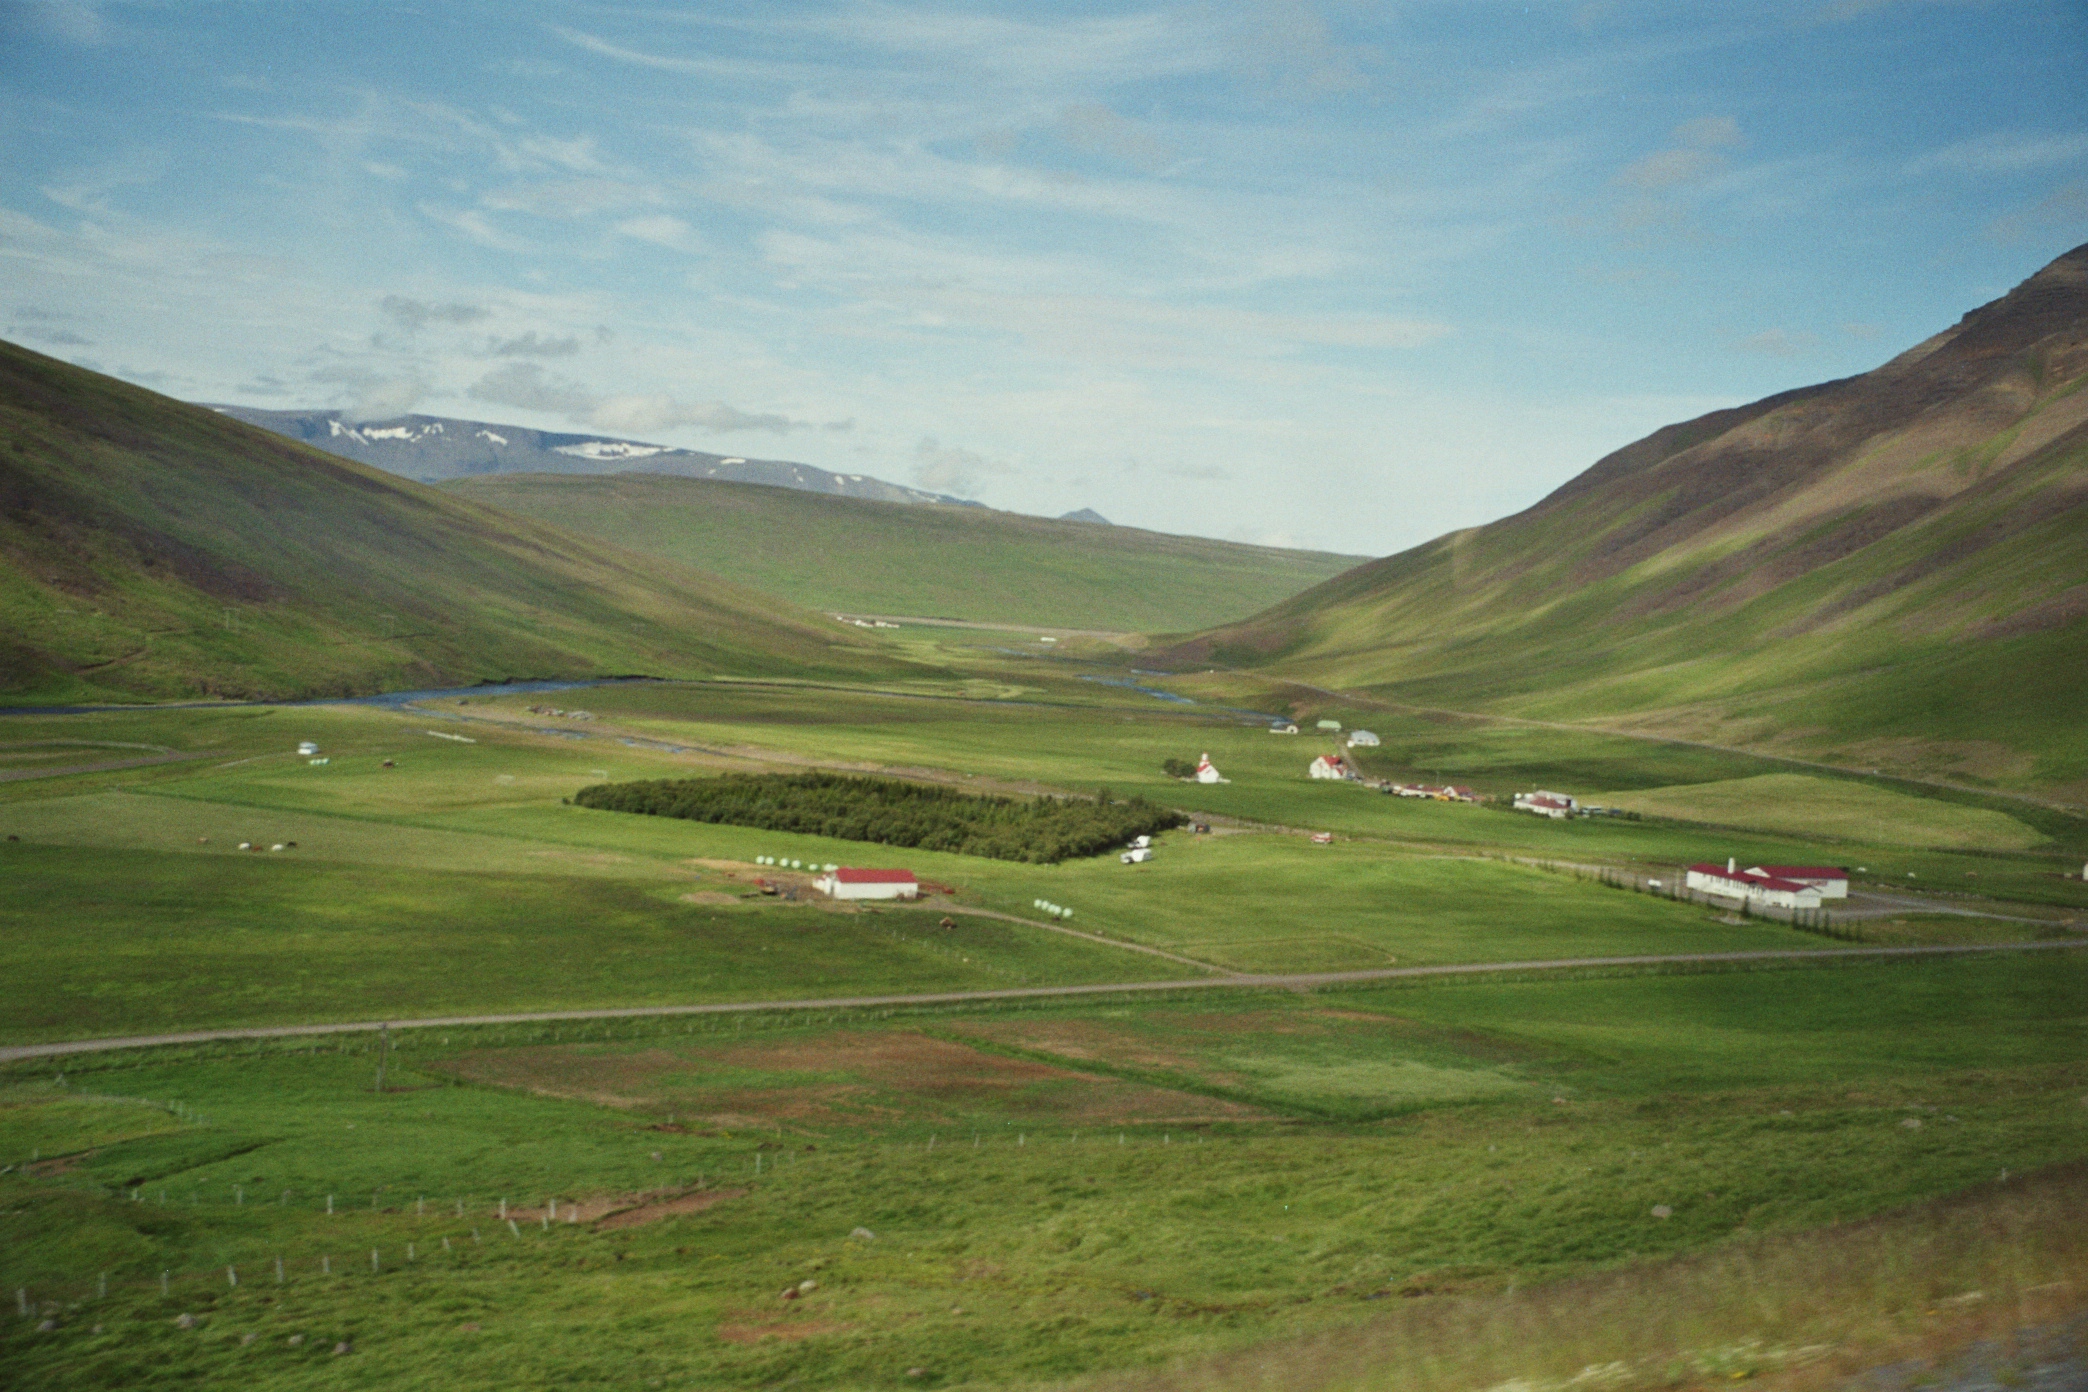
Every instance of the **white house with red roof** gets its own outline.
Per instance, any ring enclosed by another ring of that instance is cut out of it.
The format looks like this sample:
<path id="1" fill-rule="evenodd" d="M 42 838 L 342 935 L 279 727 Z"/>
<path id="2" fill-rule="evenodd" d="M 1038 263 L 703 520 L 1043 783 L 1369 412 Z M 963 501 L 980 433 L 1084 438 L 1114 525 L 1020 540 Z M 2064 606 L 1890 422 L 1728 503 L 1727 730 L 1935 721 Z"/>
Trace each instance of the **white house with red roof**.
<path id="1" fill-rule="evenodd" d="M 1194 775 L 1194 780 L 1201 784 L 1216 784 L 1229 783 L 1229 779 L 1222 777 L 1211 761 L 1209 755 L 1206 751 L 1201 756 Z"/>
<path id="2" fill-rule="evenodd" d="M 1769 874 L 1759 868 L 1742 870 L 1730 859 L 1724 867 L 1709 863 L 1698 863 L 1687 867 L 1685 879 L 1686 888 L 1704 893 L 1787 909 L 1818 909 L 1823 897 L 1821 890 L 1814 885 Z"/>
<path id="3" fill-rule="evenodd" d="M 1818 891 L 1822 899 L 1847 899 L 1849 891 L 1849 871 L 1842 867 L 1779 865 L 1761 865 L 1748 868 L 1748 873 L 1809 885 Z"/>
<path id="4" fill-rule="evenodd" d="M 1579 808 L 1577 800 L 1569 795 L 1543 790 L 1515 794 L 1513 801 L 1513 809 L 1527 811 L 1554 819 L 1563 819 Z"/>
<path id="5" fill-rule="evenodd" d="M 885 900 L 918 898 L 919 882 L 913 872 L 903 869 L 886 869 L 838 867 L 813 882 L 815 888 L 837 900 Z"/>
<path id="6" fill-rule="evenodd" d="M 1314 779 L 1334 779 L 1341 780 L 1353 778 L 1352 771 L 1344 759 L 1338 754 L 1320 755 L 1314 759 L 1309 767 L 1309 776 Z"/>

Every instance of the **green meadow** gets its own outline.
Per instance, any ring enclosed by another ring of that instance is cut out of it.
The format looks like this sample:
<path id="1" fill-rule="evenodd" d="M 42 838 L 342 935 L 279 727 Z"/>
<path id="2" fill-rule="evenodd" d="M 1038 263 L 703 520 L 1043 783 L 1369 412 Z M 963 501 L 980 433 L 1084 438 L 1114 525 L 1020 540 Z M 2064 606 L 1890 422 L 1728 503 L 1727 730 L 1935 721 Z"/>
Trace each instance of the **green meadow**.
<path id="1" fill-rule="evenodd" d="M 1991 1300 L 2026 1301 L 2081 1269 L 2049 1207 L 2071 1201 L 2063 1166 L 2088 1151 L 2079 1033 L 2088 962 L 2073 957 L 1220 997 L 1176 1002 L 410 1032 L 393 1038 L 380 1094 L 374 1038 L 145 1052 L 11 1067 L 0 1091 L 2 1273 L 39 1318 L 0 1325 L 0 1352 L 19 1387 L 94 1388 L 167 1381 L 298 1386 L 486 1387 L 578 1382 L 676 1386 L 1008 1386 L 1201 1364 L 1224 1386 L 1226 1361 L 1278 1340 L 1363 1338 L 1425 1310 L 1507 1309 L 1561 1279 L 1636 1280 L 1652 1306 L 1696 1261 L 1729 1259 L 1748 1284 L 1699 1301 L 1678 1345 L 1609 1350 L 1654 1363 L 1616 1385 L 1671 1386 L 1671 1367 L 1728 1358 L 1732 1373 L 1774 1375 L 1791 1341 L 1759 1313 L 1801 1295 L 1787 1250 L 1820 1226 L 1904 1211 L 1900 1287 L 1834 1307 L 1844 1336 L 1917 1326 L 1948 1288 L 1924 1202 L 1974 1186 L 2032 1208 L 1974 1254 Z M 1365 1385 L 1481 1386 L 1506 1376 L 1571 1375 L 1587 1343 L 1556 1328 L 1517 1344 L 1424 1343 Z M 2051 1235 L 1994 1251 L 2041 1215 Z M 1291 1380 L 1317 1386 L 1308 1358 Z"/>
<path id="2" fill-rule="evenodd" d="M 1481 1388 L 1619 1361 L 1616 1387 L 1674 1387 L 1678 1368 L 1781 1378 L 1799 1348 L 1888 1351 L 1960 1328 L 1940 1296 L 1972 1288 L 2022 1319 L 2060 1315 L 2052 1289 L 2088 1289 L 2088 1253 L 2066 1238 L 2088 1155 L 2087 954 L 2049 951 L 1885 965 L 1811 957 L 1842 942 L 1603 884 L 1706 857 L 1855 861 L 1863 883 L 1959 890 L 1948 903 L 2040 917 L 2035 925 L 1912 914 L 1861 928 L 1875 942 L 2049 939 L 2088 901 L 2059 872 L 2082 838 L 2058 813 L 1881 781 L 1797 778 L 1759 759 L 1603 737 L 1324 707 L 1385 741 L 1355 754 L 1371 776 L 1659 798 L 1640 817 L 1551 823 L 1497 809 L 1416 802 L 1304 777 L 1327 736 L 1274 737 L 1242 710 L 1321 715 L 1294 692 L 1170 681 L 1193 705 L 1080 678 L 1122 674 L 1069 659 L 993 654 L 974 637 L 938 638 L 947 676 L 851 687 L 736 681 L 450 696 L 404 712 L 362 706 L 206 708 L 6 717 L 0 770 L 27 773 L 178 753 L 178 761 L 0 782 L 0 972 L 0 1044 L 204 1028 L 1183 980 L 1221 984 L 1150 995 L 433 1028 L 91 1054 L 0 1065 L 0 1280 L 35 1316 L 0 1321 L 0 1362 L 21 1387 L 591 1385 L 832 1388 L 1256 1382 L 1273 1365 L 1297 1387 Z M 1108 855 L 1036 866 L 586 809 L 565 801 L 593 782 L 816 768 L 932 779 L 976 792 L 1141 795 L 1206 816 L 1212 832 L 1169 831 L 1143 866 Z M 1289 992 L 1223 985 L 1222 974 L 1750 950 L 1798 953 L 1769 967 L 1574 970 Z M 928 904 L 837 909 L 757 860 L 905 865 L 937 887 Z M 1160 763 L 1207 751 L 1231 783 L 1181 784 Z M 1599 1330 L 1572 1309 L 1616 1308 Z"/>
<path id="3" fill-rule="evenodd" d="M 2004 812 L 1920 798 L 1855 782 L 1795 774 L 1765 774 L 1743 779 L 1597 795 L 1606 804 L 1659 816 L 1765 832 L 1815 836 L 1841 841 L 2006 851 L 2027 850 L 2048 842 L 2035 828 Z"/>
<path id="4" fill-rule="evenodd" d="M 910 505 L 812 494 L 785 488 L 645 474 L 591 476 L 507 474 L 459 479 L 442 486 L 449 493 L 720 576 L 810 609 L 1120 631 L 1176 631 L 1239 619 L 1356 565 L 1362 557 L 1267 547 L 948 505 Z"/>

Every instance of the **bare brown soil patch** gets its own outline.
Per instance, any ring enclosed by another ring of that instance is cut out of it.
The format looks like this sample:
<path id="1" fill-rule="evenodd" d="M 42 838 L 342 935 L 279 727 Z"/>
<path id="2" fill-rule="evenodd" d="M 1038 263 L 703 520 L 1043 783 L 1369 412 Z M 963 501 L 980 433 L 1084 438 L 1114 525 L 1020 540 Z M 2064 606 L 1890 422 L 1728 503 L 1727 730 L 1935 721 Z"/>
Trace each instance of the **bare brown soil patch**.
<path id="1" fill-rule="evenodd" d="M 595 1225 L 598 1232 L 640 1226 L 683 1214 L 700 1212 L 718 1203 L 745 1196 L 746 1189 L 703 1190 L 642 1204 L 610 1213 L 598 1220 Z"/>
<path id="2" fill-rule="evenodd" d="M 1096 1075 L 1044 1061 L 1012 1058 L 913 1031 L 839 1031 L 774 1041 L 750 1041 L 673 1051 L 657 1047 L 615 1053 L 592 1045 L 477 1051 L 437 1065 L 463 1079 L 610 1106 L 668 1111 L 665 1127 L 686 1131 L 809 1130 L 974 1117 L 985 1111 L 1075 1126 L 1151 1121 L 1187 1122 L 1260 1116 L 1253 1107 Z M 1175 1055 L 1155 1053 L 1146 1061 L 1155 1067 L 1186 1067 Z M 1122 1049 L 1097 1049 L 1095 1057 L 1122 1060 Z"/>
<path id="3" fill-rule="evenodd" d="M 523 1089 L 543 1095 L 591 1101 L 603 1105 L 627 1108 L 652 1102 L 657 1089 L 647 1085 L 661 1074 L 688 1069 L 690 1060 L 659 1048 L 627 1052 L 596 1051 L 567 1046 L 475 1051 L 429 1066 L 473 1082 Z"/>
<path id="4" fill-rule="evenodd" d="M 1077 1020 L 1037 1020 L 1033 1021 L 961 1021 L 945 1026 L 952 1032 L 1036 1052 L 1047 1053 L 1071 1060 L 1100 1062 L 1118 1066 L 1183 1071 L 1193 1068 L 1193 1061 L 1187 1054 L 1167 1047 L 1146 1035 L 1103 1021 Z"/>
<path id="5" fill-rule="evenodd" d="M 95 1155 L 98 1151 L 91 1150 L 71 1155 L 26 1163 L 20 1166 L 20 1173 L 26 1176 L 41 1178 L 54 1176 L 70 1172 Z"/>
<path id="6" fill-rule="evenodd" d="M 680 902 L 697 905 L 736 906 L 742 902 L 739 894 L 716 891 L 697 891 L 679 896 Z"/>

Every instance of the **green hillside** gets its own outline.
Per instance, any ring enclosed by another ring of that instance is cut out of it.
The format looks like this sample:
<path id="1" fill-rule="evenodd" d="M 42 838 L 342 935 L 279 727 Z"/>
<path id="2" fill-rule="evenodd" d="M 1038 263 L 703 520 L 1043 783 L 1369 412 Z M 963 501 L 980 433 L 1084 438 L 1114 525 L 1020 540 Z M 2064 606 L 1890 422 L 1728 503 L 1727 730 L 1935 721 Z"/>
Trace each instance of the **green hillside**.
<path id="1" fill-rule="evenodd" d="M 1526 512 L 1366 565 L 1245 621 L 1182 641 L 1165 655 L 1180 664 L 1224 661 L 1421 704 L 1595 723 L 2088 798 L 2088 699 L 2079 680 L 2088 663 L 2088 246 L 1874 372 L 1677 424 L 1609 456 Z"/>
<path id="2" fill-rule="evenodd" d="M 608 539 L 616 544 L 692 566 L 815 609 L 1121 631 L 1178 631 L 1237 619 L 1348 569 L 1362 558 L 1257 546 L 954 506 L 895 504 L 744 484 L 641 474 L 598 477 L 535 475 L 482 476 L 443 484 L 446 492 Z"/>
<path id="3" fill-rule="evenodd" d="M 861 671 L 893 664 L 827 622 L 728 583 L 428 488 L 10 344 L 0 343 L 0 691 L 10 700 L 331 695 L 510 678 Z"/>

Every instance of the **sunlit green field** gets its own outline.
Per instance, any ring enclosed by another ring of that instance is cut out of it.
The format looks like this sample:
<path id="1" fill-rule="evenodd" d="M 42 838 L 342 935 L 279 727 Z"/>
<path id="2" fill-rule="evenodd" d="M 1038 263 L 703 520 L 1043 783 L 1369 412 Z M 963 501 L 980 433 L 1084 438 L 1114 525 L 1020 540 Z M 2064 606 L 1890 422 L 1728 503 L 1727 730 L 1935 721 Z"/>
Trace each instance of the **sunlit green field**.
<path id="1" fill-rule="evenodd" d="M 128 1387 L 154 1380 L 293 1386 L 988 1386 L 1124 1376 L 1372 1334 L 1437 1309 L 1494 1322 L 1546 1282 L 1622 1274 L 1668 1322 L 1655 1331 L 1612 1319 L 1614 1349 L 1550 1322 L 1510 1339 L 1434 1332 L 1364 1361 L 1402 1388 L 1484 1387 L 1659 1348 L 1708 1367 L 1757 1334 L 1756 1372 L 1799 1317 L 1762 1311 L 1821 1308 L 1841 1322 L 1805 1335 L 1830 1344 L 1920 1324 L 1939 1280 L 2013 1293 L 2071 1279 L 2070 1250 L 1994 1233 L 2062 1233 L 2070 1173 L 1946 1243 L 1923 1208 L 1841 1263 L 1911 1273 L 1836 1303 L 1805 1284 L 1828 1265 L 1797 1234 L 2088 1155 L 2081 953 L 2049 952 L 1891 966 L 1797 960 L 1773 970 L 1555 974 L 1300 994 L 1221 985 L 1151 997 L 394 1031 L 381 1094 L 371 1035 L 20 1062 L 0 1079 L 0 1278 L 38 1318 L 0 1323 L 0 1358 L 23 1387 Z M 1325 737 L 1271 737 L 1207 689 L 1188 707 L 1014 658 L 946 683 L 874 690 L 721 683 L 445 698 L 427 709 L 253 708 L 8 718 L 0 742 L 31 772 L 50 738 L 185 752 L 186 761 L 0 784 L 1 965 L 0 1044 L 227 1026 L 1193 979 L 1257 973 L 1837 946 L 1832 940 L 1609 887 L 1573 866 L 1661 867 L 1711 856 L 1816 859 L 1820 839 L 1656 819 L 1549 823 L 1491 808 L 1408 802 L 1303 776 Z M 938 778 L 992 793 L 1145 794 L 1212 816 L 1214 834 L 1167 833 L 1154 860 L 1033 866 L 586 810 L 562 801 L 593 781 L 818 766 Z M 1483 790 L 1722 787 L 1772 771 L 1756 760 L 1619 741 L 1341 711 L 1385 736 L 1361 761 L 1372 775 L 1472 782 Z M 1837 840 L 1877 873 L 2074 903 L 2066 825 L 2025 812 L 2050 849 L 1978 850 L 1982 806 L 1881 791 L 1940 819 L 1942 850 Z M 850 913 L 757 895 L 755 860 L 904 865 L 950 892 L 925 906 Z M 1915 917 L 1877 931 L 1895 941 L 2036 936 L 2022 925 Z M 1209 751 L 1230 784 L 1182 785 L 1159 762 Z M 1686 1278 L 1667 1263 L 1701 1257 L 1751 1275 Z M 1037 899 L 1068 907 L 1077 937 L 1050 931 Z M 589 708 L 593 721 L 529 714 L 528 704 Z M 1286 1356 L 1290 1381 L 1341 1382 Z"/>
<path id="2" fill-rule="evenodd" d="M 1783 1331 L 1761 1313 L 1803 1295 L 1788 1236 L 2088 1154 L 2079 1035 L 2088 961 L 2070 957 L 1723 974 L 1216 997 L 1118 1007 L 950 1008 L 907 1015 L 421 1031 L 400 1036 L 379 1095 L 372 1040 L 161 1053 L 15 1068 L 0 1091 L 0 1156 L 38 1162 L 0 1177 L 0 1273 L 39 1318 L 0 1324 L 0 1352 L 17 1387 L 92 1388 L 162 1383 L 488 1387 L 574 1383 L 746 1386 L 1020 1385 L 1210 1357 L 1287 1336 L 1375 1330 L 1389 1315 L 1515 1299 L 1506 1289 L 1587 1271 L 1636 1272 L 1675 1347 L 1645 1348 L 1639 1327 L 1614 1328 L 1612 1354 L 1704 1361 L 1753 1336 L 1742 1372 L 1774 1372 Z M 1515 1375 L 1572 1373 L 1587 1341 L 1549 1325 L 1515 1341 L 1438 1343 L 1384 1386 L 1484 1386 Z M 2070 1247 L 1992 1246 L 2023 1224 L 1990 1218 L 1978 1277 L 1997 1301 L 2072 1275 Z M 1840 1320 L 1921 1321 L 1937 1247 L 1918 1224 L 1894 1258 L 1907 1284 L 1833 1305 Z M 1701 1308 L 1667 1298 L 1671 1256 L 1732 1250 L 1746 1279 Z M 1295 1385 L 1321 1386 L 1310 1358 L 1291 1368 Z"/>
<path id="3" fill-rule="evenodd" d="M 1880 845 L 1943 846 L 1979 850 L 2018 851 L 2046 844 L 2046 838 L 2021 820 L 1998 811 L 1921 798 L 1848 781 L 1795 774 L 1765 774 L 1743 779 L 1597 795 L 1600 802 L 1638 812 L 1776 834 L 1808 835 Z"/>
<path id="4" fill-rule="evenodd" d="M 1144 980 L 1195 973 L 1196 967 L 966 913 L 941 930 L 938 910 L 840 914 L 807 905 L 747 900 L 757 856 L 819 864 L 901 864 L 955 891 L 951 904 L 1039 920 L 1038 898 L 1072 910 L 1071 926 L 1232 971 L 1297 972 L 1431 964 L 1829 945 L 1769 923 L 1725 923 L 1711 912 L 1464 850 L 1449 854 L 1399 835 L 1446 825 L 1521 831 L 1524 820 L 1485 810 L 1406 804 L 1348 785 L 1267 793 L 1347 804 L 1374 834 L 1323 846 L 1283 832 L 1169 833 L 1152 863 L 1124 867 L 1112 855 L 1034 866 L 574 808 L 561 800 L 582 784 L 693 762 L 700 768 L 755 765 L 743 738 L 733 759 L 628 747 L 613 735 L 578 745 L 497 722 L 441 724 L 475 743 L 431 736 L 425 717 L 339 708 L 214 716 L 224 756 L 150 770 L 17 785 L 0 818 L 25 839 L 0 845 L 13 893 L 0 908 L 11 976 L 46 984 L 0 1006 L 0 1028 L 19 1040 L 337 1019 Z M 1155 730 L 1077 709 L 1059 716 L 1060 734 L 1138 728 L 1150 747 Z M 287 752 L 301 737 L 321 743 L 324 765 Z M 875 740 L 853 740 L 841 753 L 872 754 Z M 1146 778 L 1161 794 L 1184 786 Z M 1242 759 L 1242 785 L 1260 776 Z"/>
<path id="5" fill-rule="evenodd" d="M 1835 945 L 1826 939 L 1628 892 L 1534 864 L 1661 866 L 1728 854 L 1776 861 L 1822 858 L 1819 842 L 1657 821 L 1547 822 L 1497 809 L 1418 802 L 1304 778 L 1302 764 L 1326 739 L 1272 736 L 1234 716 L 1080 681 L 1022 687 L 1020 700 L 709 684 L 598 688 L 556 697 L 593 710 L 592 722 L 529 714 L 552 698 L 487 694 L 402 713 L 363 707 L 255 708 L 11 720 L 25 740 L 65 737 L 203 755 L 178 764 L 0 784 L 0 852 L 14 892 L 0 906 L 11 978 L 44 984 L 7 997 L 0 1028 L 20 1039 L 332 1019 L 1142 980 L 1213 970 L 1283 972 Z M 831 766 L 944 777 L 977 789 L 1139 792 L 1219 818 L 1216 835 L 1167 834 L 1150 864 L 1124 867 L 1112 855 L 1041 867 L 577 809 L 561 801 L 587 783 L 676 773 Z M 901 864 L 955 891 L 948 904 L 1039 920 L 1039 898 L 1072 910 L 1068 926 L 1191 959 L 1178 963 L 970 914 L 922 931 L 906 912 L 861 916 L 745 899 L 758 856 L 820 864 Z M 2016 861 L 1971 847 L 1915 854 L 1875 844 L 1862 858 L 1874 875 L 1993 890 L 2022 884 L 2062 902 L 2076 891 L 2035 854 Z M 1908 808 L 1965 842 L 2020 824 L 1994 811 L 1840 782 L 1770 776 L 1783 806 Z M 1516 739 L 1463 752 L 1482 773 L 1447 772 L 1436 726 L 1379 720 L 1386 743 L 1361 755 L 1373 772 L 1469 777 L 1512 790 Z M 1160 773 L 1161 760 L 1206 752 L 1232 782 L 1186 785 Z M 1563 758 L 1612 773 L 1632 750 L 1564 738 Z M 1733 759 L 1653 749 L 1655 770 L 1735 771 Z M 1658 790 L 1663 799 L 1763 786 L 1759 775 Z M 1923 941 L 1921 926 L 1889 925 L 1891 941 Z M 294 754 L 301 738 L 319 743 L 324 764 Z M 1335 845 L 1313 845 L 1301 832 L 1334 830 Z"/>

